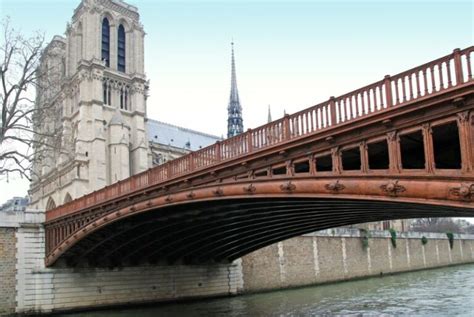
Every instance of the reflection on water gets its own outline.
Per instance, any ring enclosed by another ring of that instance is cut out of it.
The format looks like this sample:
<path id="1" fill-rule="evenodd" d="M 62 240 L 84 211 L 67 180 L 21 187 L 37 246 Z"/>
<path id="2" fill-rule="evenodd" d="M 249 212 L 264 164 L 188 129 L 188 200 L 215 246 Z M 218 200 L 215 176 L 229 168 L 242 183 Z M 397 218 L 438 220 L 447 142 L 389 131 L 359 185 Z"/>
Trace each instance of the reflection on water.
<path id="1" fill-rule="evenodd" d="M 67 315 L 71 316 L 92 317 L 118 316 L 122 317 L 137 316 L 279 316 L 351 315 L 362 316 L 398 315 L 437 316 L 474 316 L 474 264 L 402 274 L 342 283 L 266 293 L 195 302 L 167 304 L 151 307 L 135 309 L 101 311 Z"/>

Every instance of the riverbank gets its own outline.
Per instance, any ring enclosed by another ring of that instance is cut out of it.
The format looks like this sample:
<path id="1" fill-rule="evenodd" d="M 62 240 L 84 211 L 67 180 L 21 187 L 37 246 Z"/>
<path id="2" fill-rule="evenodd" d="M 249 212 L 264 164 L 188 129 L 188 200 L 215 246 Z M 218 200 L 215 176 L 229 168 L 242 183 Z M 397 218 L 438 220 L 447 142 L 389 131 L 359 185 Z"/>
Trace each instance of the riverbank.
<path id="1" fill-rule="evenodd" d="M 0 289 L 1 314 L 24 314 L 57 312 L 151 303 L 166 302 L 227 296 L 322 284 L 394 273 L 419 270 L 465 263 L 474 263 L 474 235 L 453 235 L 452 246 L 446 234 L 397 233 L 393 238 L 388 231 L 363 232 L 356 229 L 331 229 L 286 240 L 253 252 L 230 264 L 214 264 L 195 266 L 178 265 L 172 266 L 143 266 L 108 269 L 104 268 L 44 268 L 44 231 L 37 215 L 25 215 L 0 221 L 0 247 L 1 279 L 9 286 Z"/>
<path id="2" fill-rule="evenodd" d="M 246 293 L 295 287 L 362 278 L 366 277 L 412 271 L 474 262 L 474 235 L 454 235 L 451 245 L 447 234 L 410 232 L 398 233 L 393 237 L 389 231 L 372 231 L 366 232 L 356 229 L 348 229 L 338 228 L 318 232 L 290 239 L 258 250 L 242 258 L 243 282 L 243 289 Z"/>
<path id="3" fill-rule="evenodd" d="M 438 316 L 471 316 L 474 305 L 474 264 L 466 264 L 448 267 L 404 273 L 391 276 L 365 278 L 361 280 L 313 286 L 230 297 L 153 305 L 143 307 L 127 308 L 57 315 L 71 317 L 99 317 L 166 316 L 170 317 L 187 316 L 203 317 L 212 316 L 217 317 L 240 316 L 332 316 L 336 315 L 367 316 Z"/>

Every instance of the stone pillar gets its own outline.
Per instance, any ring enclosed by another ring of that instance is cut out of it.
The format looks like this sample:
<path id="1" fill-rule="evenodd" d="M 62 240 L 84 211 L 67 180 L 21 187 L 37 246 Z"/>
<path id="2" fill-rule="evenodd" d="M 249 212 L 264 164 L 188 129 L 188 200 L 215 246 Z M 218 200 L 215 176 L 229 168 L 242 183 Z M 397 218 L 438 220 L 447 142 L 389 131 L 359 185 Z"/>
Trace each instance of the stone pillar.
<path id="1" fill-rule="evenodd" d="M 26 302 L 32 302 L 36 299 L 27 296 L 25 290 L 33 281 L 29 275 L 33 270 L 44 268 L 44 231 L 42 226 L 45 214 L 43 210 L 29 210 L 25 211 L 0 212 L 0 279 L 1 283 L 0 292 L 0 315 L 18 313 L 18 307 L 22 305 Z"/>

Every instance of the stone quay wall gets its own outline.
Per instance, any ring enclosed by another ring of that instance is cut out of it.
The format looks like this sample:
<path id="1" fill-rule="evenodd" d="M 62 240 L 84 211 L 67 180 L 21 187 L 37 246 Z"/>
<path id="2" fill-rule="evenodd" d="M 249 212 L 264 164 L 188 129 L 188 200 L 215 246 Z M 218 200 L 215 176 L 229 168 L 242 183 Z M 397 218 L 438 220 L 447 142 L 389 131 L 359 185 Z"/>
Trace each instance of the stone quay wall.
<path id="1" fill-rule="evenodd" d="M 0 315 L 8 315 L 15 312 L 17 304 L 17 281 L 18 259 L 18 233 L 22 225 L 27 226 L 34 224 L 41 223 L 44 219 L 44 213 L 40 212 L 30 211 L 26 212 L 22 211 L 8 211 L 6 212 L 0 212 Z M 37 252 L 32 249 L 31 252 Z M 39 225 L 33 225 L 37 227 Z"/>
<path id="2" fill-rule="evenodd" d="M 24 213 L 0 214 L 0 282 L 0 315 L 44 313 L 97 308 L 102 307 L 232 295 L 317 284 L 435 267 L 474 262 L 474 235 L 454 235 L 454 246 L 450 248 L 446 234 L 424 234 L 429 241 L 423 246 L 420 233 L 402 233 L 397 239 L 397 247 L 393 248 L 388 231 L 370 232 L 368 246 L 364 248 L 359 230 L 347 229 L 332 229 L 290 239 L 256 251 L 230 264 L 220 264 L 197 266 L 145 266 L 114 269 L 80 268 L 44 268 L 44 212 L 28 211 Z"/>
<path id="3" fill-rule="evenodd" d="M 397 233 L 396 247 L 392 246 L 391 236 L 388 231 L 369 231 L 368 246 L 363 245 L 361 233 L 358 229 L 346 229 L 338 228 L 318 232 L 294 238 L 280 242 L 256 251 L 242 258 L 243 292 L 254 292 L 318 284 L 374 276 L 467 263 L 474 263 L 474 235 L 454 234 L 453 248 L 451 249 L 447 235 L 439 233 L 425 233 L 411 232 Z M 421 240 L 424 235 L 427 239 L 427 243 L 423 244 Z"/>
<path id="4" fill-rule="evenodd" d="M 229 264 L 222 264 L 195 266 L 176 265 L 172 266 L 145 266 L 110 269 L 86 268 L 46 268 L 44 264 L 45 252 L 44 213 L 39 211 L 13 214 L 0 213 L 0 263 L 2 271 L 0 273 L 0 315 L 49 313 L 56 311 L 64 311 L 97 308 L 107 306 L 136 304 L 184 299 L 234 295 L 242 292 L 243 283 L 241 261 L 237 260 Z"/>

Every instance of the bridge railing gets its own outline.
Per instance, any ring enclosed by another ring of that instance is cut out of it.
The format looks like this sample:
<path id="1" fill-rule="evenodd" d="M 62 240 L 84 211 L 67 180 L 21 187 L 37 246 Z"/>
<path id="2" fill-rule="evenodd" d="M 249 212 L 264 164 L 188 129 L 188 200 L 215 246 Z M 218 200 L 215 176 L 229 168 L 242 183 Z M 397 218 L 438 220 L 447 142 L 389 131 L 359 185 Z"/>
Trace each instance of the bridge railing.
<path id="1" fill-rule="evenodd" d="M 155 167 L 143 172 L 72 201 L 47 212 L 46 219 L 50 220 L 119 197 L 150 186 L 162 183 L 174 178 L 215 165 L 223 161 L 231 160 L 268 147 L 272 146 L 374 113 L 392 107 L 397 107 L 409 102 L 420 99 L 473 80 L 473 73 L 474 45 L 463 50 L 456 49 L 451 54 L 393 76 L 386 76 L 381 80 L 338 97 L 331 97 L 329 100 L 291 115 L 286 115 L 282 118 L 228 139 Z"/>

